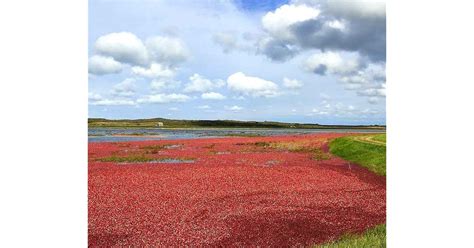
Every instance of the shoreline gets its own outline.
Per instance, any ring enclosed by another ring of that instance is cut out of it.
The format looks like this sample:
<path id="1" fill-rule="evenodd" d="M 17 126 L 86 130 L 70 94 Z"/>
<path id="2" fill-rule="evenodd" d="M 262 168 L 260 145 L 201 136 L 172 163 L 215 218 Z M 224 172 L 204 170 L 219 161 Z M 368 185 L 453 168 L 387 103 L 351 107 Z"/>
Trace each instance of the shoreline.
<path id="1" fill-rule="evenodd" d="M 353 127 L 344 128 L 342 127 L 334 127 L 312 128 L 285 128 L 287 127 L 279 128 L 271 128 L 249 127 L 188 127 L 190 128 L 183 127 L 179 127 L 175 128 L 171 127 L 167 128 L 153 127 L 88 127 L 88 131 L 90 129 L 132 129 L 167 130 L 362 130 L 381 131 L 386 132 L 386 128 L 376 127 L 370 128 L 372 127 L 359 127 L 361 128 Z"/>

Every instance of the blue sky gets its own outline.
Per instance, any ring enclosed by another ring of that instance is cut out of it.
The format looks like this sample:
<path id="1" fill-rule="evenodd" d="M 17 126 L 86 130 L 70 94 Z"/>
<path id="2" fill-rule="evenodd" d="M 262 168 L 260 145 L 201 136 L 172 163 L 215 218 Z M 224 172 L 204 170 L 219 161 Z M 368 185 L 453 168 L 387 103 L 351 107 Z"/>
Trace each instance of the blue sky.
<path id="1" fill-rule="evenodd" d="M 119 1 L 101 0 L 90 0 L 89 8 L 89 117 L 119 118 L 152 118 L 265 120 L 331 124 L 385 124 L 385 3 L 377 1 L 372 2 L 320 1 L 311 0 L 281 1 L 233 1 L 229 0 L 209 1 L 123 0 Z"/>
<path id="2" fill-rule="evenodd" d="M 270 11 L 275 9 L 287 3 L 288 3 L 288 1 L 278 0 L 235 0 L 234 2 L 236 6 L 243 9 L 243 10 L 254 11 Z"/>

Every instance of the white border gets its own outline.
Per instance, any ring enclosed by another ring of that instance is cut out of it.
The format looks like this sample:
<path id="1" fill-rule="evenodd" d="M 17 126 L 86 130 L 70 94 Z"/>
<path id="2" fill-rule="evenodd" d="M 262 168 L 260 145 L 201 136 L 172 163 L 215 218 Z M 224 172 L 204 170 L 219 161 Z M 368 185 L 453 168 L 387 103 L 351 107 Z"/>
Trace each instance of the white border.
<path id="1" fill-rule="evenodd" d="M 473 243 L 471 239 L 474 207 L 473 202 L 474 163 L 469 158 L 473 151 L 473 137 L 471 129 L 473 125 L 473 79 L 474 63 L 472 62 L 474 41 L 472 34 L 473 10 L 468 1 L 390 1 L 387 5 L 388 29 L 387 96 L 388 156 L 388 247 L 467 247 Z"/>
<path id="2" fill-rule="evenodd" d="M 87 243 L 87 9 L 87 1 L 0 1 L 0 23 L 2 34 L 0 45 L 1 83 L 0 95 L 1 117 L 1 160 L 0 183 L 1 196 L 0 213 L 0 247 L 85 247 Z M 474 41 L 472 35 L 473 13 L 468 1 L 390 1 L 388 5 L 387 119 L 388 129 L 388 247 L 465 247 L 472 243 L 470 236 L 473 222 L 473 165 L 471 160 L 473 136 L 472 99 Z"/>
<path id="3" fill-rule="evenodd" d="M 0 96 L 1 122 L 1 156 L 0 187 L 1 192 L 0 215 L 0 247 L 87 247 L 87 37 L 87 1 L 63 1 L 59 0 L 25 1 L 0 1 L 0 20 L 1 32 L 0 45 L 1 83 Z"/>

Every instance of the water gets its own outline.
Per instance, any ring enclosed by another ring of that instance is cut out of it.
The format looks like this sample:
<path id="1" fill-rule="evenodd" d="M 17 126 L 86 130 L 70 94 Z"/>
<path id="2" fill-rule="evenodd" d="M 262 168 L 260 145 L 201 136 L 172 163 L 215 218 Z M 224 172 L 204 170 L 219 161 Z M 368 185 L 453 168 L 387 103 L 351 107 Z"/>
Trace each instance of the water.
<path id="1" fill-rule="evenodd" d="M 352 132 L 353 133 L 371 133 L 384 132 L 380 130 L 336 129 L 262 129 L 240 128 L 219 128 L 179 129 L 142 128 L 125 129 L 117 128 L 88 128 L 89 142 L 107 142 L 130 141 L 155 140 L 162 140 L 191 139 L 217 137 L 246 136 L 267 136 L 290 135 L 300 134 L 321 133 L 331 132 L 342 133 Z"/>

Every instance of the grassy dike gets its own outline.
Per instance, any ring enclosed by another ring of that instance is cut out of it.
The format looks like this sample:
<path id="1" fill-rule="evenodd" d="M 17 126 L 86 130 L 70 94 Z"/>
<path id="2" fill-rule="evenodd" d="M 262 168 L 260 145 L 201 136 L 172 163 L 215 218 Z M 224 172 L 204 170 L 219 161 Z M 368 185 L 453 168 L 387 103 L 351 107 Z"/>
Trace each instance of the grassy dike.
<path id="1" fill-rule="evenodd" d="M 344 137 L 334 139 L 330 144 L 330 152 L 344 159 L 358 164 L 367 168 L 375 173 L 385 176 L 386 174 L 386 134 L 377 134 L 375 135 L 368 135 Z M 340 239 L 330 243 L 321 245 L 314 247 L 321 248 L 330 248 L 375 247 L 386 247 L 386 225 L 382 224 L 368 230 L 360 235 L 349 234 L 344 236 Z"/>
<path id="2" fill-rule="evenodd" d="M 386 134 L 377 134 L 375 135 L 367 135 L 343 137 L 335 139 L 329 144 L 330 152 L 344 159 L 358 164 L 380 175 L 386 175 Z"/>

